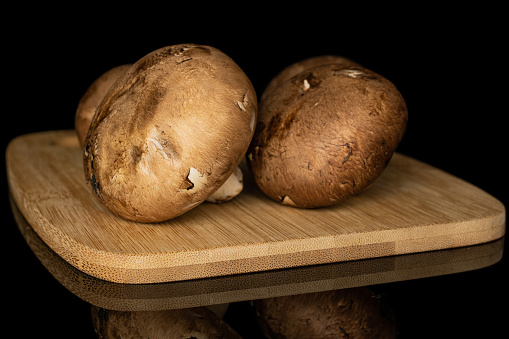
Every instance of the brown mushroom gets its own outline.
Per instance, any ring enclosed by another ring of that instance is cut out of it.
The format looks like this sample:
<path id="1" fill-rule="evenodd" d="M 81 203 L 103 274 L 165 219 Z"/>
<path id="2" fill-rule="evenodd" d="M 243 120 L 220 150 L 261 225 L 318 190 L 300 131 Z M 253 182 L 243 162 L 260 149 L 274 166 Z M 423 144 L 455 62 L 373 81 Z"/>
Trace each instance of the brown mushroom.
<path id="1" fill-rule="evenodd" d="M 407 123 L 407 107 L 401 94 L 389 80 L 374 72 L 357 65 L 326 63 L 302 71 L 264 94 L 259 107 L 258 124 L 247 155 L 250 171 L 256 183 L 265 194 L 274 200 L 287 205 L 304 208 L 312 208 L 336 204 L 364 191 L 378 178 L 390 160 L 404 134 Z"/>
<path id="2" fill-rule="evenodd" d="M 396 324 L 390 311 L 390 307 L 381 303 L 375 294 L 369 288 L 362 287 L 342 290 L 312 293 L 300 295 L 288 296 L 257 300 L 253 302 L 258 322 L 263 333 L 270 339 L 301 338 L 332 338 L 336 339 L 343 338 L 370 338 L 387 339 L 396 337 Z"/>
<path id="3" fill-rule="evenodd" d="M 228 179 L 244 156 L 253 134 L 257 116 L 257 98 L 251 82 L 239 66 L 225 54 L 213 47 L 191 44 L 181 44 L 158 49 L 140 59 L 116 81 L 99 106 L 91 124 L 85 143 L 84 157 L 85 177 L 94 194 L 113 212 L 127 219 L 142 222 L 157 222 L 167 220 L 182 214 L 204 201 Z"/>
<path id="4" fill-rule="evenodd" d="M 99 338 L 118 338 L 141 339 L 149 338 L 153 339 L 182 338 L 237 339 L 241 336 L 225 322 L 213 312 L 205 307 L 199 307 L 175 310 L 157 311 L 140 311 L 136 312 L 108 310 L 94 306 L 92 306 L 91 311 L 93 328 Z"/>
<path id="5" fill-rule="evenodd" d="M 104 73 L 91 84 L 80 100 L 75 115 L 75 128 L 79 141 L 81 147 L 83 148 L 85 139 L 93 116 L 97 108 L 104 97 L 113 84 L 131 65 L 129 64 L 125 64 L 113 68 Z"/>

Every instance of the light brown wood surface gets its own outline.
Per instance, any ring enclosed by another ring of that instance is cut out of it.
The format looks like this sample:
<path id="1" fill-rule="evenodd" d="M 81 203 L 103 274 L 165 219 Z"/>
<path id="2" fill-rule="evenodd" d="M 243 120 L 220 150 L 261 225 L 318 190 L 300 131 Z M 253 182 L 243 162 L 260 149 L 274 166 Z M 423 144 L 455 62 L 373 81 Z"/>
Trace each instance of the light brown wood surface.
<path id="1" fill-rule="evenodd" d="M 397 153 L 387 168 L 370 190 L 338 206 L 309 210 L 304 210 L 281 205 L 268 199 L 247 179 L 244 191 L 232 201 L 221 205 L 204 203 L 180 217 L 159 224 L 144 224 L 127 221 L 114 215 L 95 198 L 85 184 L 81 154 L 75 132 L 71 130 L 44 132 L 20 136 L 11 142 L 6 150 L 7 172 L 11 195 L 25 218 L 42 240 L 62 258 L 81 271 L 103 280 L 124 283 L 152 283 L 176 281 L 370 258 L 458 247 L 481 243 L 501 238 L 505 233 L 505 208 L 498 200 L 476 187 L 429 165 Z"/>
<path id="2" fill-rule="evenodd" d="M 204 306 L 223 305 L 228 303 L 349 288 L 380 284 L 452 274 L 480 269 L 495 264 L 503 258 L 505 237 L 486 243 L 449 249 L 326 264 L 208 278 L 152 284 L 126 284 L 110 282 L 93 277 L 78 270 L 63 259 L 45 244 L 26 221 L 13 202 L 11 206 L 19 230 L 36 256 L 57 281 L 76 296 L 95 306 L 117 311 L 154 311 Z"/>

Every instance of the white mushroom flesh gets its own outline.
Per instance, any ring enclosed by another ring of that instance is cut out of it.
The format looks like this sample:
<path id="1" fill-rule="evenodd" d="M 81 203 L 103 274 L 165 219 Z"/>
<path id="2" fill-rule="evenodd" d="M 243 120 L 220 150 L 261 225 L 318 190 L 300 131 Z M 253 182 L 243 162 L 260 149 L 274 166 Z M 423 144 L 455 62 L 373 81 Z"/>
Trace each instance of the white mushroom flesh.
<path id="1" fill-rule="evenodd" d="M 230 176 L 224 184 L 214 193 L 205 200 L 208 202 L 215 203 L 219 203 L 226 202 L 231 200 L 239 194 L 243 189 L 243 174 L 239 166 L 237 166 L 234 172 Z"/>

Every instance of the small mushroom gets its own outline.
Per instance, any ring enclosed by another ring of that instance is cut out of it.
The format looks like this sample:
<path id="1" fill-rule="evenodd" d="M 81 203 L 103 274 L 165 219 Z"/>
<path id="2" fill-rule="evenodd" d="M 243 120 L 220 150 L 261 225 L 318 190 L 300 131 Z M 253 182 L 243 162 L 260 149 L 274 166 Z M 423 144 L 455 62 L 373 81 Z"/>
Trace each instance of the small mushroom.
<path id="1" fill-rule="evenodd" d="M 75 115 L 75 128 L 79 141 L 81 147 L 83 148 L 85 139 L 93 116 L 97 108 L 112 85 L 131 65 L 129 64 L 125 64 L 113 68 L 104 73 L 91 84 L 80 100 Z"/>
<path id="2" fill-rule="evenodd" d="M 337 339 L 342 338 L 372 338 L 383 339 L 396 338 L 397 330 L 395 321 L 388 305 L 382 304 L 375 294 L 367 287 L 349 289 L 280 297 L 258 300 L 254 300 L 253 305 L 260 328 L 267 338 L 272 339 L 299 338 L 318 338 L 322 339 L 331 338 Z"/>
<path id="3" fill-rule="evenodd" d="M 193 44 L 181 44 L 158 49 L 141 58 L 116 81 L 101 102 L 93 118 L 85 141 L 84 154 L 85 178 L 92 192 L 114 213 L 126 219 L 141 222 L 158 222 L 168 220 L 184 213 L 203 202 L 223 185 L 236 169 L 245 154 L 253 135 L 257 117 L 257 100 L 255 91 L 249 79 L 239 66 L 225 54 L 213 47 Z"/>
<path id="4" fill-rule="evenodd" d="M 259 188 L 270 198 L 283 204 L 301 208 L 313 208 L 337 204 L 368 189 L 384 170 L 402 138 L 406 129 L 408 114 L 405 102 L 401 94 L 391 82 L 377 73 L 352 63 L 322 63 L 318 64 L 292 76 L 288 79 L 268 88 L 262 95 L 259 108 L 257 128 L 247 154 L 249 169 Z"/>
<path id="5" fill-rule="evenodd" d="M 111 338 L 126 339 L 141 339 L 149 338 L 153 339 L 182 338 L 213 339 L 236 339 L 241 338 L 238 333 L 212 311 L 205 307 L 199 307 L 175 310 L 157 311 L 139 311 L 135 312 L 107 310 L 107 309 L 92 306 L 91 311 L 93 327 L 98 337 L 105 339 Z"/>

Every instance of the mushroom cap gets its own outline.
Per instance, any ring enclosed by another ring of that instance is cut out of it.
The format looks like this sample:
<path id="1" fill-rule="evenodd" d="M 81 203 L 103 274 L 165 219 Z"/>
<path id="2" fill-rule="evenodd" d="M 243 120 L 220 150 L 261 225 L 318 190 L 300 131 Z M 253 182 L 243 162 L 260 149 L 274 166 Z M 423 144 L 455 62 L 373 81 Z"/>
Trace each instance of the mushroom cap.
<path id="1" fill-rule="evenodd" d="M 85 178 L 93 193 L 113 212 L 127 219 L 142 222 L 157 222 L 167 220 L 182 214 L 201 203 L 225 182 L 242 159 L 253 135 L 257 114 L 257 98 L 251 82 L 239 66 L 225 54 L 213 47 L 193 44 L 181 44 L 158 49 L 140 59 L 114 83 L 99 106 L 93 119 L 85 142 L 84 157 Z"/>
<path id="2" fill-rule="evenodd" d="M 113 68 L 100 75 L 89 87 L 80 100 L 75 115 L 75 128 L 81 148 L 83 148 L 85 140 L 93 115 L 106 94 L 113 84 L 132 64 L 125 64 Z"/>
<path id="3" fill-rule="evenodd" d="M 257 127 L 247 155 L 249 169 L 256 183 L 267 196 L 284 204 L 304 208 L 312 208 L 336 204 L 367 189 L 384 170 L 405 132 L 408 116 L 406 104 L 401 94 L 392 83 L 380 75 L 360 66 L 336 64 L 323 64 L 301 72 L 275 88 L 260 101 Z"/>
<path id="4" fill-rule="evenodd" d="M 306 70 L 316 66 L 333 63 L 337 65 L 350 65 L 361 66 L 356 62 L 346 57 L 335 55 L 321 55 L 307 58 L 303 60 L 296 62 L 286 67 L 273 78 L 271 80 L 261 95 L 260 100 L 263 101 L 268 93 L 271 93 L 274 89 L 294 76 Z"/>

